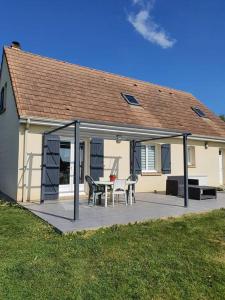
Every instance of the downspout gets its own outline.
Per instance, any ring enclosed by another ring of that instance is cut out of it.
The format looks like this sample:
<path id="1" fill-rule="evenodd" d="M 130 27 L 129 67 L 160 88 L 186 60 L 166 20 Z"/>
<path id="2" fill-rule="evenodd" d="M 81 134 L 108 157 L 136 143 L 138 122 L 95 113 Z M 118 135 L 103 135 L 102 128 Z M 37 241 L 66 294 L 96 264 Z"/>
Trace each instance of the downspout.
<path id="1" fill-rule="evenodd" d="M 27 162 L 28 164 L 27 155 L 27 144 L 28 136 L 30 125 L 30 119 L 29 117 L 26 121 L 24 132 L 24 136 L 23 153 L 23 179 L 22 198 L 22 202 L 26 202 L 27 200 Z"/>

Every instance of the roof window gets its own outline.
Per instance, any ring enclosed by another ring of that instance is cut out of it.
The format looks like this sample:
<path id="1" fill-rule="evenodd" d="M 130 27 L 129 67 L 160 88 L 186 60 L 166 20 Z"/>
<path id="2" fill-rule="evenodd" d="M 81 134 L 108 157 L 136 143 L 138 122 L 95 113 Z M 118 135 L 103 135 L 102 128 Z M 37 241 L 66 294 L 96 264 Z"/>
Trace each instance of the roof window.
<path id="1" fill-rule="evenodd" d="M 138 106 L 140 105 L 139 101 L 133 96 L 129 94 L 126 94 L 122 93 L 123 98 L 127 101 L 128 104 Z"/>
<path id="2" fill-rule="evenodd" d="M 194 112 L 200 117 L 206 117 L 206 115 L 200 108 L 196 107 L 191 107 Z"/>

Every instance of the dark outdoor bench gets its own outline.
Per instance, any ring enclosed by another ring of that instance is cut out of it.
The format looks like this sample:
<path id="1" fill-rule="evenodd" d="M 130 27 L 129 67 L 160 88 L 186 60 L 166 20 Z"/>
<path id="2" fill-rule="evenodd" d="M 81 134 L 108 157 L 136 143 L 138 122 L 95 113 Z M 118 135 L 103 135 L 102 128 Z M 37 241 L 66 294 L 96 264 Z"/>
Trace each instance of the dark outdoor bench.
<path id="1" fill-rule="evenodd" d="M 189 198 L 192 199 L 199 200 L 212 199 L 216 199 L 217 197 L 217 189 L 215 187 L 205 186 L 201 186 L 189 185 L 188 189 L 189 191 Z"/>
<path id="2" fill-rule="evenodd" d="M 168 195 L 179 196 L 183 197 L 184 195 L 184 176 L 169 176 L 167 177 L 166 186 L 166 194 Z M 197 179 L 188 179 L 188 184 L 190 185 L 194 185 L 198 186 L 199 184 L 199 180 Z"/>
<path id="3" fill-rule="evenodd" d="M 189 197 L 191 199 L 201 200 L 206 199 L 216 199 L 217 197 L 217 191 L 215 187 L 203 186 L 199 186 L 199 180 L 197 179 L 188 179 L 188 183 Z M 169 195 L 184 197 L 184 176 L 168 176 L 166 183 L 166 194 Z"/>

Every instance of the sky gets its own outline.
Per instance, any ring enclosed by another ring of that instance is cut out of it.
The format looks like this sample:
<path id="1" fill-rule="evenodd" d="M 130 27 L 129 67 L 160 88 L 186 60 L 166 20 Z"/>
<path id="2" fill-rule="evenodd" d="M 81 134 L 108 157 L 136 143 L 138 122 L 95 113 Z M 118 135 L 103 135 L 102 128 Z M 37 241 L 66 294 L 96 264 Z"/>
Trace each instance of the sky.
<path id="1" fill-rule="evenodd" d="M 225 114 L 225 0 L 100 0 L 10 0 L 4 1 L 0 0 L 1 7 L 0 30 L 0 46 L 10 45 L 11 41 L 15 40 L 20 42 L 23 50 L 58 59 L 130 77 L 189 92 L 193 94 L 217 114 Z"/>

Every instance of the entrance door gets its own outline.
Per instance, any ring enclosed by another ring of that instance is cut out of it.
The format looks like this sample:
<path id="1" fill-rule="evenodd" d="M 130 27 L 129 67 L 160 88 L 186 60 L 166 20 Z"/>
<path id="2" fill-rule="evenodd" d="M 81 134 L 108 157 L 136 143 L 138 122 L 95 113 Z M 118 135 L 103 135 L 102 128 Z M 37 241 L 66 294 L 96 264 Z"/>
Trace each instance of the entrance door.
<path id="1" fill-rule="evenodd" d="M 224 166 L 223 168 L 224 160 L 223 162 L 224 156 L 223 152 L 220 148 L 219 153 L 219 173 L 220 185 L 223 185 L 224 183 Z"/>
<path id="2" fill-rule="evenodd" d="M 64 196 L 70 195 L 73 193 L 74 189 L 74 181 L 73 183 L 74 177 L 74 143 L 70 141 L 62 141 L 64 140 L 60 141 L 60 171 L 59 190 L 60 196 L 66 195 Z M 80 192 L 84 192 L 84 156 L 85 158 L 84 152 L 85 148 L 84 146 L 84 142 L 80 142 L 80 184 L 79 188 Z"/>

